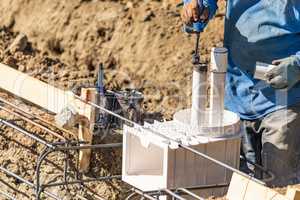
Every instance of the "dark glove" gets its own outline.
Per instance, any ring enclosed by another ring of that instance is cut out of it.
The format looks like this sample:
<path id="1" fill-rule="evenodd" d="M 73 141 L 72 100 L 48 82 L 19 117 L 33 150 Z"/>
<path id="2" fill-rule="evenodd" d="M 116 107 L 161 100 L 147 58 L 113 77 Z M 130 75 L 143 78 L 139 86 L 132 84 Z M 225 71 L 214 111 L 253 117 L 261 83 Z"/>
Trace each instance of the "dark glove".
<path id="1" fill-rule="evenodd" d="M 299 82 L 300 78 L 300 55 L 296 55 L 286 58 L 282 59 L 273 61 L 272 65 L 276 65 L 276 66 L 265 74 L 267 81 L 273 88 L 278 89 L 289 89 Z"/>

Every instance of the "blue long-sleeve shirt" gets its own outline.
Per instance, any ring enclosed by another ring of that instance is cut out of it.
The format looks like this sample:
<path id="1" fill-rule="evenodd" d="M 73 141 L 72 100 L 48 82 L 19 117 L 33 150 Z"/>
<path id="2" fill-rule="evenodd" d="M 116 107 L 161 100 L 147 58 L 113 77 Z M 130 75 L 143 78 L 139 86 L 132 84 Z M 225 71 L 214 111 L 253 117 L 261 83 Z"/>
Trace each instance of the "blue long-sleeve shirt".
<path id="1" fill-rule="evenodd" d="M 229 52 L 229 63 L 226 84 L 225 106 L 230 110 L 239 114 L 242 119 L 252 120 L 260 118 L 272 112 L 290 105 L 300 102 L 300 83 L 288 91 L 284 90 L 276 90 L 272 88 L 264 82 L 253 78 L 254 69 L 257 61 L 268 63 L 272 63 L 273 60 L 288 57 L 295 54 L 300 51 L 300 0 L 227 0 L 227 11 L 225 23 L 225 35 L 224 46 L 228 48 Z"/>

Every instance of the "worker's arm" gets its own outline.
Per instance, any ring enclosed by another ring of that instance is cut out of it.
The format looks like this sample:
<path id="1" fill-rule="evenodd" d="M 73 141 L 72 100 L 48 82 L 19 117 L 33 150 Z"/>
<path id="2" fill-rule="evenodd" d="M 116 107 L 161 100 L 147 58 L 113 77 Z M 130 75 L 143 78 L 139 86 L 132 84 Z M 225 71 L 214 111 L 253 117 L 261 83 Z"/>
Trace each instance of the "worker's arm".
<path id="1" fill-rule="evenodd" d="M 218 7 L 217 6 L 217 0 L 190 0 L 190 2 L 186 4 L 185 5 L 182 10 L 181 14 L 182 20 L 183 20 L 185 24 L 187 24 L 200 21 L 207 21 L 213 18 L 215 14 Z M 200 7 L 200 5 L 203 5 L 204 8 Z M 201 14 L 201 10 L 203 10 L 202 12 Z"/>
<path id="2" fill-rule="evenodd" d="M 280 89 L 291 88 L 300 81 L 300 52 L 296 55 L 290 56 L 290 57 L 278 60 L 273 61 L 273 64 L 277 66 L 275 67 L 266 73 L 265 76 L 267 78 L 268 82 L 273 88 Z"/>

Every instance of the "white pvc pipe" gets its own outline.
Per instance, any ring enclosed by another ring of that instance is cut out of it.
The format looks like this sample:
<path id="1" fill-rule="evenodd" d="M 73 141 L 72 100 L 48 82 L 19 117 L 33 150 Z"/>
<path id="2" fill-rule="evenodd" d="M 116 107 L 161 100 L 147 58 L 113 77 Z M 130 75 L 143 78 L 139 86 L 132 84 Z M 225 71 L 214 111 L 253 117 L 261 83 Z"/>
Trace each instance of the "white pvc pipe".
<path id="1" fill-rule="evenodd" d="M 191 119 L 191 126 L 195 128 L 200 127 L 204 124 L 205 119 L 206 99 L 206 89 L 207 83 L 206 85 L 207 77 L 207 66 L 205 65 L 200 65 L 196 67 L 195 67 L 193 72 L 192 93 L 192 98 Z"/>
<path id="2" fill-rule="evenodd" d="M 222 127 L 223 121 L 224 106 L 225 84 L 226 74 L 228 62 L 228 50 L 225 48 L 213 48 L 211 52 L 211 61 L 210 82 L 210 106 L 209 123 L 218 126 Z"/>

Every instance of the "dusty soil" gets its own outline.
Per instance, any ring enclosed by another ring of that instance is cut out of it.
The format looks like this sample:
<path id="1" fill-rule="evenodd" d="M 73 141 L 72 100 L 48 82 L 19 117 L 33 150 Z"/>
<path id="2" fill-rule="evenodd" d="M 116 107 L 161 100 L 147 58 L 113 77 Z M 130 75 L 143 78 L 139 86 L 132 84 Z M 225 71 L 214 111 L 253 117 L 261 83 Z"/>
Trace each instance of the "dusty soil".
<path id="1" fill-rule="evenodd" d="M 0 2 L 0 61 L 41 80 L 64 89 L 72 89 L 81 85 L 95 85 L 99 62 L 103 62 L 105 67 L 105 81 L 109 88 L 117 89 L 130 87 L 139 89 L 145 96 L 144 111 L 162 113 L 166 119 L 170 119 L 173 113 L 190 105 L 191 87 L 191 59 L 195 38 L 182 33 L 179 11 L 176 7 L 177 0 L 147 0 L 143 1 L 135 0 L 41 0 L 5 0 Z M 0 132 L 0 164 L 5 166 L 32 181 L 37 153 L 41 151 L 42 146 L 22 136 L 13 130 L 1 127 Z M 69 190 L 59 188 L 52 191 L 67 199 L 124 199 L 126 195 L 126 186 L 118 181 L 114 181 L 110 183 L 87 184 L 86 187 L 70 186 Z M 210 49 L 214 46 L 221 46 L 223 39 L 224 3 L 221 2 L 219 12 L 201 36 L 201 60 L 208 63 Z M 91 176 L 114 174 L 120 174 L 121 158 L 121 151 L 96 152 L 92 163 Z M 33 191 L 26 186 L 3 174 L 0 174 L 0 191 L 7 191 L 19 199 L 33 199 Z M 38 109 L 15 100 L 4 93 L 0 93 L 5 97 L 36 114 L 52 120 L 52 116 Z M 21 126 L 27 129 L 45 137 L 50 141 L 55 141 L 54 138 L 24 122 L 16 122 Z M 60 172 L 50 164 L 43 168 L 43 178 L 52 178 Z M 62 155 L 52 156 L 48 159 L 61 165 L 63 159 Z M 7 113 L 1 112 L 0 117 L 7 119 L 12 119 Z M 11 187 L 16 187 L 20 192 L 13 191 Z M 120 140 L 120 136 L 115 136 L 114 141 Z M 20 143 L 26 146 L 25 151 Z"/>
<path id="2" fill-rule="evenodd" d="M 154 111 L 161 112 L 168 118 L 177 110 L 181 109 L 189 104 L 191 77 L 191 57 L 194 47 L 194 37 L 183 34 L 181 30 L 181 23 L 179 15 L 179 11 L 176 7 L 177 0 L 118 1 L 82 0 L 63 1 L 59 0 L 37 0 L 33 1 L 19 0 L 8 0 L 0 2 L 0 13 L 6 13 L 0 17 L 0 25 L 8 27 L 14 32 L 20 32 L 26 34 L 34 47 L 40 50 L 39 54 L 45 57 L 57 58 L 66 64 L 58 70 L 59 84 L 64 87 L 71 88 L 79 84 L 90 84 L 95 82 L 95 74 L 98 62 L 104 62 L 106 71 L 106 82 L 112 87 L 131 87 L 140 89 L 146 96 L 147 109 Z M 223 31 L 223 20 L 224 6 L 221 6 L 220 13 L 201 36 L 201 51 L 203 61 L 207 61 L 211 46 L 222 45 Z M 39 68 L 36 62 L 31 62 L 27 68 Z M 56 68 L 49 68 L 46 70 L 56 70 Z"/>

